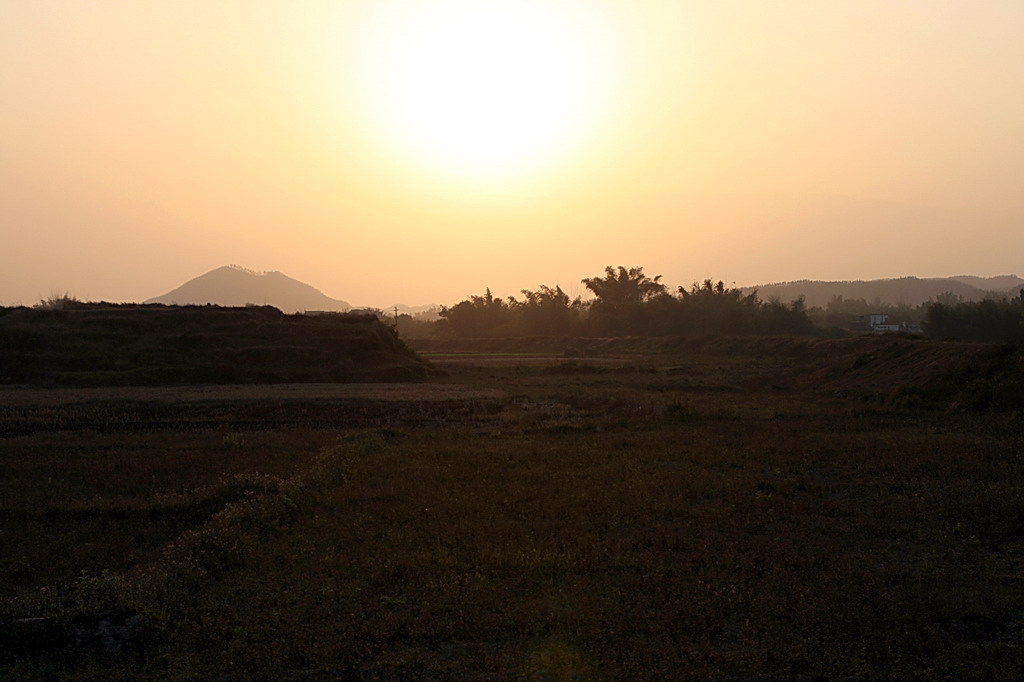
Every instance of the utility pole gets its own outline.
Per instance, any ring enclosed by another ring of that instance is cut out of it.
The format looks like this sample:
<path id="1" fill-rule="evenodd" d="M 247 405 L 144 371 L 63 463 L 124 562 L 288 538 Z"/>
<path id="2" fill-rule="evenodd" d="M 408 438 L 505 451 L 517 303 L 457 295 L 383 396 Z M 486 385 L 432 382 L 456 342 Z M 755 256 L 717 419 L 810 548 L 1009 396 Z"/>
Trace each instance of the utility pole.
<path id="1" fill-rule="evenodd" d="M 394 308 L 394 327 L 397 334 L 398 328 L 398 309 L 397 304 Z"/>

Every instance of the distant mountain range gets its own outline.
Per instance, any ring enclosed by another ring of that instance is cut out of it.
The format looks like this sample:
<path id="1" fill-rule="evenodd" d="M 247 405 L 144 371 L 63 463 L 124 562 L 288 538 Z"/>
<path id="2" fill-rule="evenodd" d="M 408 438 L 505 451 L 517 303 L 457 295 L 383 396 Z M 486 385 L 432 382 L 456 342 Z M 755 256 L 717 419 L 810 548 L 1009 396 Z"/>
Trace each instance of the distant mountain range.
<path id="1" fill-rule="evenodd" d="M 948 293 L 961 297 L 965 301 L 977 301 L 989 297 L 1016 296 L 1024 285 L 1024 280 L 1014 274 L 986 278 L 965 275 L 945 278 L 925 278 L 909 277 L 860 281 L 820 281 L 804 280 L 780 283 L 775 283 L 743 288 L 745 294 L 757 290 L 759 300 L 777 299 L 788 304 L 802 295 L 808 307 L 826 307 L 833 297 L 840 296 L 846 299 L 863 299 L 870 304 L 880 304 L 917 306 Z"/>
<path id="2" fill-rule="evenodd" d="M 231 265 L 217 268 L 186 282 L 179 287 L 163 295 L 149 299 L 144 302 L 184 305 L 202 305 L 207 303 L 225 306 L 271 305 L 286 313 L 303 312 L 309 310 L 344 312 L 353 308 L 347 301 L 330 298 L 314 287 L 289 277 L 277 271 L 257 272 L 237 266 Z"/>

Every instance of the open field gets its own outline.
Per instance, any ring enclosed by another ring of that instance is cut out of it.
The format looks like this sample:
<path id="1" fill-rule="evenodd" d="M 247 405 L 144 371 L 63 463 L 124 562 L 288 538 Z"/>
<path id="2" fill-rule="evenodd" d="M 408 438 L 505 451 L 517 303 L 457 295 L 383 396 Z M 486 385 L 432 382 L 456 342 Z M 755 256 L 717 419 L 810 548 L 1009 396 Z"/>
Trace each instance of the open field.
<path id="1" fill-rule="evenodd" d="M 423 348 L 436 372 L 425 384 L 387 384 L 3 389 L 0 397 L 0 678 L 377 680 L 1014 679 L 1024 676 L 1024 445 L 1020 351 L 874 338 L 836 341 L 738 340 L 595 341 L 570 347 Z"/>

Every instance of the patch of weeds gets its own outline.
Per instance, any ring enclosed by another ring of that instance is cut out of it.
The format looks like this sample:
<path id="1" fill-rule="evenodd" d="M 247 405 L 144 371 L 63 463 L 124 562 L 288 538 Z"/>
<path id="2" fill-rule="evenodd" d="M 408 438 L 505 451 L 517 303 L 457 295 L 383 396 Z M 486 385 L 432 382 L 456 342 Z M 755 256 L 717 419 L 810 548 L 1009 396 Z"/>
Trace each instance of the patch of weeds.
<path id="1" fill-rule="evenodd" d="M 700 415 L 690 404 L 677 400 L 672 400 L 663 408 L 663 413 L 666 418 L 676 421 L 692 421 L 697 419 Z"/>
<path id="2" fill-rule="evenodd" d="M 571 375 L 594 374 L 603 372 L 602 368 L 589 364 L 580 363 L 574 360 L 570 360 L 544 368 L 544 372 L 550 374 Z"/>
<path id="3" fill-rule="evenodd" d="M 851 367 L 856 370 L 866 366 L 877 360 L 878 356 L 877 352 L 867 352 L 858 356 L 854 361 Z"/>
<path id="4" fill-rule="evenodd" d="M 506 405 L 503 401 L 497 400 L 486 400 L 479 402 L 479 407 L 482 414 L 492 415 L 501 413 L 506 409 Z"/>
<path id="5" fill-rule="evenodd" d="M 543 433 L 550 436 L 560 436 L 578 434 L 587 431 L 592 431 L 592 429 L 586 429 L 582 426 L 573 424 L 561 423 L 547 426 L 542 429 Z"/>
<path id="6" fill-rule="evenodd" d="M 222 442 L 226 449 L 239 449 L 245 447 L 245 438 L 239 432 L 230 432 L 224 435 Z"/>

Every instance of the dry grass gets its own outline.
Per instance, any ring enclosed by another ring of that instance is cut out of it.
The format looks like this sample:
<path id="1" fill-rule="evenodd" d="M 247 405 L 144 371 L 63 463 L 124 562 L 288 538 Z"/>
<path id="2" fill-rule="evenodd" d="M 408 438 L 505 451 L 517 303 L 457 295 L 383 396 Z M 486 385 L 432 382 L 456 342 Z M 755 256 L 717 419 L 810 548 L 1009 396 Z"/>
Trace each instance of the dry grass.
<path id="1" fill-rule="evenodd" d="M 335 419 L 269 430 L 175 429 L 166 423 L 150 434 L 45 431 L 4 440 L 4 510 L 48 508 L 65 512 L 37 517 L 39 534 L 67 534 L 66 570 L 51 580 L 39 567 L 21 570 L 21 590 L 48 588 L 38 600 L 8 598 L 5 638 L 21 647 L 2 662 L 8 677 L 349 680 L 902 679 L 1014 679 L 1024 673 L 1024 478 L 1019 411 L 985 413 L 920 410 L 878 392 L 850 395 L 800 378 L 836 368 L 802 354 L 724 356 L 689 352 L 666 356 L 451 362 L 445 382 L 503 392 L 450 401 L 333 403 Z M 147 636 L 115 653 L 68 635 L 67 622 L 86 628 L 141 614 Z M 151 540 L 131 540 L 162 499 L 203 511 L 153 521 Z M 13 616 L 49 616 L 49 648 L 9 624 Z M 75 510 L 116 508 L 128 512 L 74 534 Z M 94 551 L 84 577 L 73 568 L 104 533 L 112 544 Z M 324 401 L 288 401 L 280 409 L 295 415 Z M 38 554 L 55 558 L 60 548 L 41 540 Z M 134 560 L 122 561 L 124 546 L 138 547 Z M 12 543 L 18 528 L 6 525 L 2 538 Z"/>

